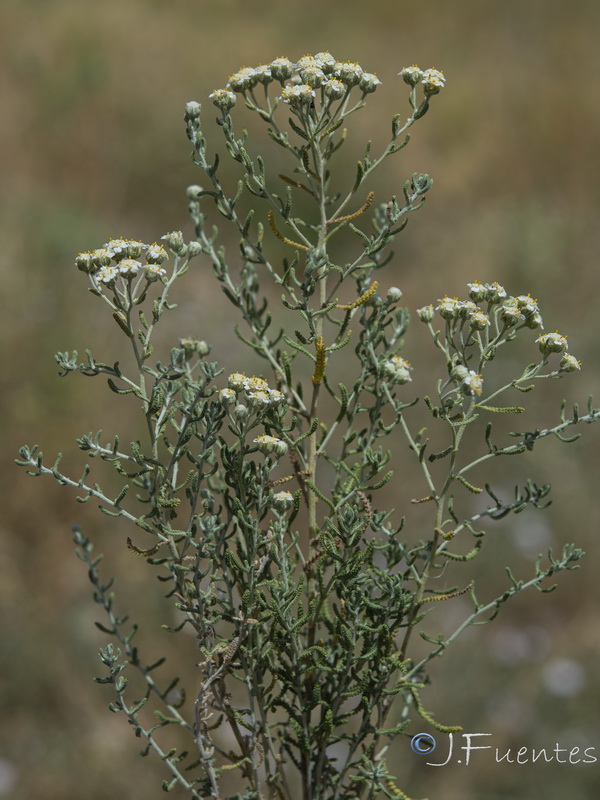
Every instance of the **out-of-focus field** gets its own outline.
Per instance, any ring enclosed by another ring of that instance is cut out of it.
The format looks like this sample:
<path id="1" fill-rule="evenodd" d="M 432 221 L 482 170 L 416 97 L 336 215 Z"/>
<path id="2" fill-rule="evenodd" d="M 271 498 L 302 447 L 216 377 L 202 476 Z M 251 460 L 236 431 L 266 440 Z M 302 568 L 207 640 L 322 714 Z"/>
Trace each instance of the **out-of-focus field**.
<path id="1" fill-rule="evenodd" d="M 0 555 L 0 796 L 17 800 L 135 800 L 160 796 L 161 764 L 137 756 L 140 744 L 123 720 L 107 711 L 109 692 L 90 680 L 100 669 L 95 653 L 106 639 L 92 624 L 100 615 L 93 608 L 84 570 L 73 554 L 69 526 L 81 522 L 107 554 L 107 574 L 133 568 L 130 584 L 119 583 L 122 601 L 138 608 L 150 653 L 175 646 L 171 662 L 194 663 L 193 641 L 173 642 L 159 627 L 167 621 L 154 580 L 124 547 L 125 531 L 47 479 L 32 480 L 11 464 L 19 445 L 40 443 L 49 460 L 61 448 L 76 472 L 75 436 L 103 426 L 108 437 L 125 429 L 131 409 L 82 377 L 58 378 L 53 352 L 91 346 L 99 359 L 116 359 L 120 334 L 73 265 L 74 255 L 121 234 L 152 242 L 168 230 L 181 228 L 190 236 L 184 187 L 200 180 L 191 163 L 182 118 L 186 100 L 205 102 L 208 133 L 215 131 L 207 95 L 239 67 L 328 48 L 340 60 L 357 60 L 384 82 L 356 120 L 357 138 L 386 142 L 391 114 L 406 108 L 404 87 L 395 73 L 412 62 L 444 70 L 448 85 L 416 128 L 413 140 L 373 187 L 380 201 L 397 192 L 412 171 L 429 172 L 436 186 L 399 241 L 395 259 L 380 279 L 382 286 L 399 285 L 411 310 L 444 296 L 465 293 L 467 280 L 499 280 L 514 294 L 531 292 L 538 299 L 548 329 L 568 333 L 572 352 L 583 361 L 585 371 L 548 387 L 550 400 L 538 408 L 548 426 L 556 423 L 561 396 L 585 403 L 591 390 L 600 395 L 598 366 L 600 107 L 598 102 L 600 6 L 596 0 L 459 0 L 425 3 L 377 0 L 368 3 L 208 0 L 5 0 L 0 11 L 0 160 L 2 164 L 0 238 L 3 455 Z M 474 629 L 432 671 L 434 685 L 424 696 L 442 722 L 461 722 L 467 731 L 489 732 L 499 749 L 595 747 L 600 759 L 598 583 L 598 430 L 591 426 L 576 445 L 545 441 L 528 464 L 540 482 L 553 482 L 555 505 L 538 515 L 529 511 L 489 533 L 489 548 L 480 565 L 483 597 L 504 586 L 503 566 L 511 563 L 518 577 L 529 578 L 536 553 L 574 540 L 589 553 L 578 572 L 561 576 L 554 595 L 521 595 L 492 626 Z M 600 764 L 496 764 L 490 751 L 473 755 L 471 764 L 427 769 L 402 739 L 389 765 L 409 796 L 434 800 L 559 800 L 588 800 L 600 790 Z M 211 340 L 215 357 L 234 370 L 241 365 L 232 355 L 231 313 L 206 264 L 199 259 L 181 296 L 180 327 L 171 336 L 194 335 Z M 416 341 L 420 323 L 415 321 L 406 346 L 417 375 L 427 375 L 436 354 Z M 503 478 L 507 487 L 527 476 L 527 465 L 518 463 Z M 415 481 L 412 475 L 396 477 L 396 488 Z M 466 607 L 459 598 L 452 613 L 459 619 Z M 361 152 L 347 152 L 348 168 Z"/>

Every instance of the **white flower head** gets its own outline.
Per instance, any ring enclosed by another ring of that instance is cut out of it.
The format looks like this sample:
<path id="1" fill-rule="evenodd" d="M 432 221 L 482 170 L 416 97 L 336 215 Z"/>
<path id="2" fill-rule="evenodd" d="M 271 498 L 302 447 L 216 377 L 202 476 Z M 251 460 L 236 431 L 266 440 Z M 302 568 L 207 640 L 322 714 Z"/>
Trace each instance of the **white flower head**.
<path id="1" fill-rule="evenodd" d="M 248 89 L 252 88 L 258 83 L 258 77 L 255 70 L 253 68 L 245 67 L 230 76 L 227 85 L 227 89 L 230 89 L 236 92 L 244 92 Z M 225 90 L 216 90 L 220 92 Z"/>
<path id="2" fill-rule="evenodd" d="M 237 99 L 235 93 L 226 89 L 215 89 L 209 96 L 215 106 L 225 113 L 235 106 Z"/>
<path id="3" fill-rule="evenodd" d="M 279 511 L 283 511 L 287 510 L 292 507 L 293 501 L 293 495 L 288 491 L 281 491 L 274 494 L 271 500 L 271 503 L 274 508 Z"/>
<path id="4" fill-rule="evenodd" d="M 160 238 L 165 241 L 172 252 L 176 254 L 180 254 L 185 250 L 185 245 L 182 232 L 180 231 L 171 231 Z"/>
<path id="5" fill-rule="evenodd" d="M 113 284 L 119 276 L 119 270 L 117 266 L 108 265 L 103 267 L 96 273 L 95 278 L 98 281 L 104 283 L 108 285 Z"/>
<path id="6" fill-rule="evenodd" d="M 168 254 L 164 247 L 155 242 L 148 246 L 146 256 L 147 261 L 151 264 L 155 264 L 159 265 L 165 262 L 168 258 Z"/>
<path id="7" fill-rule="evenodd" d="M 475 303 L 480 302 L 486 298 L 487 292 L 487 287 L 482 283 L 478 281 L 476 281 L 467 284 L 469 291 L 469 296 Z"/>
<path id="8" fill-rule="evenodd" d="M 125 258 L 118 262 L 118 268 L 120 273 L 124 276 L 130 278 L 135 277 L 142 266 L 140 262 L 134 259 L 130 258 Z"/>
<path id="9" fill-rule="evenodd" d="M 470 396 L 479 395 L 483 392 L 483 379 L 481 374 L 477 374 L 474 370 L 469 370 L 469 371 L 462 381 L 462 386 L 464 393 Z"/>
<path id="10" fill-rule="evenodd" d="M 273 60 L 269 66 L 273 78 L 282 82 L 291 78 L 294 72 L 294 66 L 290 60 L 286 57 L 280 57 Z"/>
<path id="11" fill-rule="evenodd" d="M 285 398 L 284 394 L 278 390 L 273 389 L 269 389 L 268 392 L 270 403 L 272 405 L 278 405 L 284 402 Z"/>
<path id="12" fill-rule="evenodd" d="M 264 379 L 254 376 L 244 379 L 243 386 L 244 389 L 249 392 L 258 391 L 268 392 L 269 390 L 268 382 Z"/>
<path id="13" fill-rule="evenodd" d="M 95 263 L 91 252 L 87 251 L 78 254 L 75 259 L 75 265 L 79 270 L 89 274 L 89 273 L 93 273 L 98 269 L 99 265 Z M 109 259 L 107 263 L 110 263 L 110 256 Z"/>
<path id="14" fill-rule="evenodd" d="M 293 105 L 306 105 L 311 103 L 316 96 L 313 88 L 307 84 L 301 83 L 301 84 L 285 86 L 282 90 L 281 98 L 287 103 Z"/>
<path id="15" fill-rule="evenodd" d="M 93 250 L 90 254 L 91 260 L 93 265 L 97 267 L 107 266 L 112 261 L 112 255 L 110 251 L 105 247 Z"/>
<path id="16" fill-rule="evenodd" d="M 377 86 L 381 85 L 381 81 L 374 73 L 370 73 L 364 72 L 360 80 L 359 87 L 365 94 L 374 92 L 376 90 Z"/>
<path id="17" fill-rule="evenodd" d="M 333 100 L 342 98 L 345 95 L 347 88 L 343 82 L 335 78 L 333 78 L 323 83 L 323 90 L 326 96 Z"/>
<path id="18" fill-rule="evenodd" d="M 458 314 L 460 318 L 466 319 L 470 318 L 472 314 L 480 310 L 473 301 L 469 300 L 470 301 L 458 301 L 457 308 Z"/>
<path id="19" fill-rule="evenodd" d="M 251 404 L 255 406 L 267 406 L 271 405 L 271 400 L 268 391 L 259 390 L 254 392 L 248 392 L 247 397 Z"/>
<path id="20" fill-rule="evenodd" d="M 273 78 L 270 65 L 261 64 L 256 67 L 254 71 L 258 82 L 264 85 L 267 85 L 272 82 Z"/>
<path id="21" fill-rule="evenodd" d="M 333 55 L 328 51 L 315 54 L 314 59 L 315 63 L 327 74 L 331 74 L 334 70 L 337 62 Z"/>
<path id="22" fill-rule="evenodd" d="M 298 71 L 301 71 L 308 68 L 316 68 L 320 69 L 320 65 L 314 56 L 310 54 L 306 54 L 298 60 L 295 66 Z"/>
<path id="23" fill-rule="evenodd" d="M 478 309 L 471 314 L 470 319 L 470 327 L 475 330 L 483 330 L 490 325 L 490 321 L 488 317 L 485 313 Z"/>
<path id="24" fill-rule="evenodd" d="M 230 374 L 228 378 L 228 387 L 239 393 L 244 387 L 246 379 L 245 373 L 235 372 Z"/>
<path id="25" fill-rule="evenodd" d="M 334 74 L 347 86 L 350 87 L 355 86 L 359 84 L 364 74 L 362 67 L 356 62 L 351 62 L 336 62 Z"/>
<path id="26" fill-rule="evenodd" d="M 543 328 L 543 321 L 540 312 L 536 312 L 526 317 L 526 324 L 528 328 L 532 329 Z"/>
<path id="27" fill-rule="evenodd" d="M 102 246 L 109 254 L 112 258 L 125 257 L 128 253 L 128 240 L 121 237 L 117 238 L 111 239 Z"/>
<path id="28" fill-rule="evenodd" d="M 423 89 L 426 95 L 430 95 L 438 93 L 445 85 L 446 80 L 444 74 L 438 70 L 430 68 L 424 71 L 422 78 Z"/>
<path id="29" fill-rule="evenodd" d="M 520 309 L 517 305 L 512 305 L 507 303 L 500 307 L 500 317 L 505 324 L 511 327 L 524 320 L 524 317 Z"/>
<path id="30" fill-rule="evenodd" d="M 460 302 L 457 297 L 451 298 L 445 295 L 444 298 L 438 300 L 439 304 L 436 309 L 444 319 L 448 320 L 455 319 L 458 315 L 460 306 Z"/>
<path id="31" fill-rule="evenodd" d="M 313 88 L 318 88 L 322 86 L 327 79 L 325 74 L 317 65 L 312 65 L 303 68 L 300 72 L 301 81 Z"/>
<path id="32" fill-rule="evenodd" d="M 559 366 L 559 370 L 562 372 L 571 372 L 581 370 L 581 361 L 577 360 L 573 355 L 566 353 L 562 357 Z"/>
<path id="33" fill-rule="evenodd" d="M 568 348 L 567 337 L 560 334 L 557 331 L 552 333 L 542 334 L 536 340 L 543 355 L 548 355 L 552 353 L 556 353 L 561 352 Z"/>
<path id="34" fill-rule="evenodd" d="M 154 263 L 144 265 L 146 279 L 150 282 L 154 282 L 159 279 L 166 275 L 166 270 L 159 265 Z"/>
<path id="35" fill-rule="evenodd" d="M 489 303 L 494 304 L 498 303 L 507 297 L 507 293 L 505 289 L 500 284 L 496 282 L 486 283 L 486 296 L 485 298 Z"/>
<path id="36" fill-rule="evenodd" d="M 287 451 L 287 445 L 284 441 L 270 435 L 263 434 L 253 440 L 260 452 L 266 455 L 273 453 L 277 456 L 283 456 Z"/>
<path id="37" fill-rule="evenodd" d="M 403 68 L 398 74 L 402 77 L 405 82 L 414 87 L 421 80 L 423 76 L 423 72 L 417 65 L 413 65 L 408 67 Z"/>

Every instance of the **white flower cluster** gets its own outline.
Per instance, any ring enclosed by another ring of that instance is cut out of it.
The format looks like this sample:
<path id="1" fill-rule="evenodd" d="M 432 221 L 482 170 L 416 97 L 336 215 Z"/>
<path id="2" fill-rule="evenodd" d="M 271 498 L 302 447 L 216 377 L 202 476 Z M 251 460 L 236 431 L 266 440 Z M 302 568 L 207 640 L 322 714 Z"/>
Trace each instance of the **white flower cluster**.
<path id="1" fill-rule="evenodd" d="M 265 455 L 269 455 L 273 454 L 277 457 L 280 457 L 286 454 L 288 450 L 287 444 L 282 440 L 270 435 L 265 434 L 257 436 L 253 441 L 257 446 L 258 450 Z"/>
<path id="2" fill-rule="evenodd" d="M 430 68 L 422 71 L 417 65 L 412 65 L 404 68 L 398 73 L 410 86 L 414 87 L 421 81 L 425 94 L 430 95 L 437 94 L 445 85 L 446 78 L 442 72 L 436 69 Z"/>
<path id="3" fill-rule="evenodd" d="M 556 331 L 554 332 L 540 335 L 536 341 L 542 354 L 546 357 L 553 353 L 559 353 L 568 349 L 567 337 Z M 564 353 L 559 364 L 559 372 L 573 372 L 581 369 L 581 362 L 572 355 L 568 353 Z"/>
<path id="4" fill-rule="evenodd" d="M 439 305 L 435 308 L 445 320 L 461 319 L 468 320 L 471 328 L 475 330 L 484 330 L 490 323 L 489 316 L 472 301 L 462 301 L 455 297 L 451 298 L 446 296 L 438 301 Z M 426 309 L 419 309 L 419 315 L 423 318 L 421 313 Z"/>
<path id="5" fill-rule="evenodd" d="M 446 296 L 439 300 L 436 309 L 445 320 L 468 320 L 471 328 L 475 330 L 484 330 L 490 323 L 489 315 L 495 306 L 495 312 L 506 328 L 518 325 L 532 329 L 543 329 L 543 322 L 537 301 L 529 295 L 508 296 L 506 289 L 497 282 L 485 283 L 475 281 L 468 284 L 470 301 Z M 540 334 L 536 340 L 540 350 L 545 357 L 553 353 L 559 353 L 568 349 L 567 338 L 557 332 Z M 560 363 L 559 372 L 571 372 L 581 369 L 581 362 L 571 355 L 565 352 Z M 430 305 L 417 310 L 419 317 L 425 322 L 432 322 L 434 307 Z M 465 382 L 467 375 L 456 375 L 454 368 L 452 377 L 460 382 Z M 487 313 L 480 309 L 475 303 L 488 302 Z M 473 378 L 469 378 L 470 385 L 481 386 Z M 481 392 L 475 387 L 476 394 Z M 482 377 L 472 373 L 477 378 Z"/>
<path id="6" fill-rule="evenodd" d="M 447 297 L 438 300 L 439 305 L 435 308 L 445 320 L 462 319 L 468 319 L 473 330 L 483 330 L 490 324 L 489 313 L 491 307 L 500 305 L 498 312 L 503 323 L 508 327 L 522 323 L 532 329 L 543 328 L 543 323 L 537 302 L 529 295 L 523 295 L 515 297 L 509 297 L 504 287 L 497 282 L 485 283 L 475 281 L 468 284 L 470 301 L 466 301 Z M 488 302 L 487 314 L 475 304 L 481 302 Z M 423 318 L 421 312 L 426 309 L 420 309 L 418 313 Z"/>
<path id="7" fill-rule="evenodd" d="M 383 366 L 386 376 L 392 380 L 392 382 L 402 385 L 412 380 L 410 375 L 410 371 L 412 368 L 411 363 L 399 356 L 395 355 L 384 362 Z"/>
<path id="8" fill-rule="evenodd" d="M 282 392 L 278 390 L 270 388 L 266 380 L 253 376 L 249 378 L 243 373 L 235 372 L 228 376 L 228 388 L 221 390 L 219 394 L 221 401 L 225 406 L 229 405 L 238 400 L 240 395 L 244 395 L 246 400 L 253 406 L 260 408 L 265 408 L 279 406 L 284 402 L 285 398 Z"/>
<path id="9" fill-rule="evenodd" d="M 469 396 L 480 395 L 483 390 L 483 379 L 482 375 L 477 373 L 473 370 L 469 370 L 466 366 L 459 364 L 452 369 L 451 374 L 452 379 L 459 385 L 465 395 Z"/>
<path id="10" fill-rule="evenodd" d="M 199 340 L 194 337 L 181 337 L 179 340 L 180 347 L 184 350 L 187 356 L 191 356 L 197 354 L 201 357 L 208 355 L 210 352 L 211 346 L 204 340 Z"/>
<path id="11" fill-rule="evenodd" d="M 94 276 L 96 282 L 112 285 L 120 277 L 128 280 L 133 278 L 142 272 L 148 281 L 152 282 L 166 275 L 166 270 L 161 266 L 169 257 L 164 247 L 156 243 L 148 244 L 132 239 L 116 238 L 108 241 L 100 248 L 78 254 L 75 260 L 76 266 L 82 271 Z M 145 263 L 139 260 L 145 250 Z"/>
<path id="12" fill-rule="evenodd" d="M 284 102 L 301 106 L 310 103 L 315 96 L 315 89 L 322 89 L 324 95 L 330 99 L 338 99 L 344 96 L 351 88 L 357 86 L 364 94 L 373 93 L 381 82 L 374 73 L 367 72 L 356 62 L 339 62 L 327 51 L 314 54 L 307 54 L 294 63 L 286 57 L 277 57 L 269 65 L 261 64 L 256 67 L 244 67 L 230 76 L 225 89 L 216 89 L 209 95 L 215 105 L 226 112 L 236 104 L 235 92 L 243 94 L 254 89 L 259 84 L 266 86 L 275 80 L 283 85 L 281 97 Z"/>

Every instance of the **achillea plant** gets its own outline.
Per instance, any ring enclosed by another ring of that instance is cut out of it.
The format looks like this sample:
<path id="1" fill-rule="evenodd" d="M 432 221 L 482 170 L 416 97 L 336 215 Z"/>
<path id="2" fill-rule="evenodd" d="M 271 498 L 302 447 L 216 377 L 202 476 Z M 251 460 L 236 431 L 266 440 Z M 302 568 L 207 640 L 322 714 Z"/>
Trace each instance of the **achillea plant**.
<path id="1" fill-rule="evenodd" d="M 62 474 L 59 458 L 48 468 L 37 448 L 22 447 L 20 462 L 32 476 L 49 475 L 79 491 L 79 502 L 96 501 L 105 515 L 131 521 L 128 549 L 156 569 L 181 620 L 172 630 L 191 629 L 190 664 L 197 664 L 197 678 L 186 694 L 154 664 L 146 663 L 98 565 L 90 540 L 77 528 L 74 538 L 107 619 L 100 627 L 115 641 L 99 651 L 106 672 L 97 681 L 113 686 L 112 710 L 126 717 L 146 746 L 163 760 L 168 775 L 163 789 L 183 788 L 193 798 L 222 797 L 222 778 L 237 771 L 241 798 L 349 800 L 356 797 L 402 798 L 402 764 L 387 764 L 386 753 L 395 737 L 410 737 L 425 725 L 448 732 L 423 705 L 428 666 L 469 626 L 493 620 L 502 605 L 527 588 L 550 591 L 549 576 L 576 567 L 583 553 L 572 545 L 537 560 L 528 581 L 512 577 L 500 596 L 484 599 L 469 574 L 470 561 L 483 549 L 486 522 L 547 503 L 549 488 L 529 481 L 508 501 L 489 485 L 485 468 L 496 458 L 528 454 L 543 438 L 575 439 L 570 429 L 599 418 L 599 410 L 562 409 L 556 426 L 496 436 L 493 426 L 495 415 L 519 415 L 539 381 L 560 378 L 581 368 L 562 334 L 544 332 L 540 310 L 532 296 L 513 296 L 497 283 L 470 282 L 459 297 L 447 296 L 417 310 L 417 333 L 425 332 L 440 355 L 440 377 L 421 401 L 410 395 L 413 367 L 401 352 L 409 318 L 397 287 L 381 290 L 390 246 L 433 185 L 427 174 L 412 174 L 400 195 L 380 204 L 363 187 L 368 177 L 409 143 L 408 129 L 424 116 L 446 81 L 440 71 L 409 66 L 399 73 L 408 92 L 408 116 L 393 115 L 389 144 L 375 156 L 369 142 L 353 176 L 332 172 L 351 115 L 363 108 L 381 81 L 356 63 L 338 62 L 328 52 L 239 70 L 211 94 L 228 155 L 237 163 L 241 179 L 233 189 L 222 184 L 218 157 L 211 155 L 201 129 L 200 104 L 186 104 L 187 133 L 204 183 L 187 189 L 196 238 L 188 243 L 180 232 L 167 233 L 158 244 L 119 238 L 77 256 L 76 263 L 121 330 L 137 367 L 131 375 L 87 352 L 83 363 L 75 352 L 55 355 L 61 373 L 105 377 L 111 392 L 136 397 L 144 419 L 145 439 L 130 442 L 118 431 L 107 444 L 100 432 L 81 436 L 78 447 L 115 470 L 123 484 L 116 496 L 108 495 L 87 464 L 78 479 Z M 235 329 L 243 345 L 222 367 L 211 361 L 208 342 L 186 337 L 161 361 L 154 360 L 155 342 L 173 283 L 187 276 L 192 259 L 212 262 L 215 276 L 243 324 Z M 392 451 L 406 453 L 407 469 L 421 471 L 428 524 L 418 530 L 403 530 L 403 519 L 380 504 L 380 490 L 391 480 Z M 246 132 L 236 133 L 232 110 L 240 98 L 264 121 L 268 136 L 290 159 L 288 174 L 271 175 L 267 160 L 246 150 Z M 472 608 L 450 636 L 431 628 L 429 611 L 463 593 Z M 498 383 L 494 370 L 508 348 L 521 350 L 538 355 L 509 380 Z M 290 324 L 275 332 L 265 295 L 274 284 Z M 226 254 L 211 218 L 217 211 L 239 242 L 239 252 Z M 456 587 L 432 581 L 450 560 L 464 565 L 464 577 Z M 244 346 L 262 360 L 260 375 L 246 374 Z M 190 740 L 184 752 L 171 746 L 168 733 L 181 728 Z M 146 692 L 131 697 L 127 676 L 138 670 Z M 424 419 L 444 446 L 432 453 L 424 433 Z M 430 644 L 426 656 L 411 656 L 416 634 Z M 466 431 L 481 442 L 475 456 L 463 448 Z M 476 512 L 467 500 L 479 495 Z"/>

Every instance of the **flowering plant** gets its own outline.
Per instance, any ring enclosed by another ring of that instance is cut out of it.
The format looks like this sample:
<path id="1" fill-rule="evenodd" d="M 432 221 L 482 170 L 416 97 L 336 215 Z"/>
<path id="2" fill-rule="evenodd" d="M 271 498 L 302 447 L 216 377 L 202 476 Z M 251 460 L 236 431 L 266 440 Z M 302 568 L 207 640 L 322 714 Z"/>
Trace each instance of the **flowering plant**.
<path id="1" fill-rule="evenodd" d="M 511 296 L 499 283 L 469 283 L 468 298 L 444 297 L 416 311 L 442 358 L 442 376 L 422 402 L 409 396 L 414 366 L 401 354 L 410 317 L 395 286 L 382 293 L 376 275 L 390 260 L 389 246 L 424 202 L 433 182 L 427 174 L 412 174 L 398 196 L 378 205 L 363 186 L 373 172 L 409 142 L 408 129 L 423 117 L 446 82 L 441 71 L 410 66 L 399 73 L 408 88 L 409 116 L 393 115 L 388 145 L 375 157 L 369 142 L 353 176 L 334 178 L 329 167 L 345 142 L 347 117 L 361 109 L 381 81 L 354 62 L 339 62 L 328 52 L 239 70 L 211 94 L 228 154 L 239 166 L 240 178 L 233 192 L 222 183 L 218 157 L 210 158 L 197 102 L 186 104 L 185 119 L 194 159 L 207 183 L 187 188 L 195 239 L 187 243 L 180 231 L 165 234 L 161 244 L 118 238 L 75 258 L 93 294 L 106 304 L 132 350 L 134 373 L 74 352 L 55 355 L 62 375 L 105 376 L 113 393 L 135 396 L 143 412 L 145 439 L 123 446 L 118 435 L 104 444 L 99 431 L 77 439 L 79 449 L 113 467 L 122 485 L 115 497 L 89 478 L 89 464 L 77 480 L 46 464 L 37 448 L 22 447 L 20 462 L 33 476 L 50 475 L 79 491 L 78 501 L 99 500 L 101 512 L 133 523 L 128 549 L 158 569 L 178 616 L 170 630 L 192 629 L 198 670 L 191 704 L 176 683 L 154 678 L 160 663 L 147 664 L 133 642 L 135 632 L 115 610 L 110 584 L 102 582 L 90 540 L 77 527 L 74 538 L 109 623 L 99 627 L 118 641 L 99 650 L 106 674 L 97 680 L 114 688 L 111 710 L 122 713 L 171 774 L 163 789 L 184 788 L 192 798 L 221 797 L 226 776 L 237 769 L 242 787 L 236 797 L 293 797 L 297 777 L 303 798 L 407 797 L 397 786 L 386 756 L 395 738 L 414 735 L 413 713 L 441 732 L 460 729 L 439 723 L 421 701 L 428 666 L 469 626 L 492 620 L 504 603 L 530 586 L 548 592 L 547 579 L 557 571 L 574 569 L 583 553 L 572 545 L 536 564 L 529 581 L 514 579 L 500 596 L 482 600 L 468 576 L 457 586 L 436 583 L 435 574 L 451 562 L 466 565 L 481 552 L 485 533 L 478 524 L 547 503 L 548 488 L 529 481 L 508 501 L 485 482 L 485 464 L 502 456 L 524 454 L 549 435 L 570 441 L 565 430 L 600 417 L 598 409 L 565 411 L 554 427 L 510 434 L 508 442 L 493 438 L 492 418 L 525 411 L 513 398 L 526 396 L 539 380 L 558 378 L 582 368 L 560 333 L 545 333 L 538 303 L 529 296 Z M 198 256 L 211 260 L 217 280 L 246 327 L 236 335 L 263 365 L 260 376 L 245 374 L 241 357 L 229 354 L 227 372 L 208 359 L 212 346 L 201 338 L 183 337 L 163 361 L 153 361 L 156 330 L 165 313 L 174 309 L 168 294 Z M 422 476 L 425 496 L 412 501 L 431 509 L 429 523 L 418 532 L 403 532 L 404 519 L 381 503 L 401 439 Z M 267 124 L 267 134 L 292 160 L 291 175 L 279 174 L 285 190 L 277 190 L 264 158 L 251 155 L 230 114 L 239 98 Z M 518 338 L 538 345 L 539 358 L 505 383 L 496 382 L 493 367 Z M 470 597 L 470 610 L 449 636 L 431 630 L 430 611 L 460 595 Z M 216 211 L 240 242 L 236 256 L 227 255 L 211 218 Z M 286 326 L 275 331 L 267 298 L 271 284 L 279 290 Z M 419 421 L 429 415 L 444 446 L 433 450 Z M 168 745 L 168 731 L 181 728 L 190 740 L 184 751 Z M 137 670 L 145 686 L 141 696 L 130 698 L 127 674 Z M 464 448 L 465 435 L 481 428 L 481 445 L 474 456 Z M 411 655 L 415 632 L 430 645 L 424 657 Z M 475 507 L 466 500 L 472 495 L 489 498 Z M 147 724 L 147 708 L 154 709 L 155 723 Z M 341 352 L 353 350 L 352 367 Z"/>

